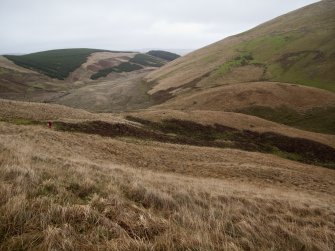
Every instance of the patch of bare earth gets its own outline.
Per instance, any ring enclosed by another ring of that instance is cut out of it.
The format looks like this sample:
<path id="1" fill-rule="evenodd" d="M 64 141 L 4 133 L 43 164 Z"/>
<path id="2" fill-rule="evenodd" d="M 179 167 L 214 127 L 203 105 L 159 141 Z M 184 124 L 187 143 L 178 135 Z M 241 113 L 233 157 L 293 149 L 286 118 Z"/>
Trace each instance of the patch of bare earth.
<path id="1" fill-rule="evenodd" d="M 93 53 L 88 57 L 87 61 L 72 73 L 70 75 L 67 79 L 71 82 L 74 82 L 89 81 L 91 76 L 98 71 L 106 68 L 110 68 L 118 65 L 123 62 L 125 62 L 134 57 L 137 53 L 124 53 L 102 52 L 95 52 L 97 53 Z"/>

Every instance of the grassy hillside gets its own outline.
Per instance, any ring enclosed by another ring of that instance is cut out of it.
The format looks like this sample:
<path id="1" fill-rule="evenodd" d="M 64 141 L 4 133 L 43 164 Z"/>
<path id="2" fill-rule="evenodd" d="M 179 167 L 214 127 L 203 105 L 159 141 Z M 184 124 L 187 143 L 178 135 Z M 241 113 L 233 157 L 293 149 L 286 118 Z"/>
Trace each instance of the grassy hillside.
<path id="1" fill-rule="evenodd" d="M 298 128 L 311 131 L 335 134 L 335 115 L 334 111 L 335 105 L 335 93 L 315 88 L 307 87 L 296 85 L 282 83 L 264 82 L 242 83 L 221 86 L 199 91 L 192 94 L 186 93 L 157 106 L 155 108 L 164 109 L 197 110 L 224 111 L 232 111 L 251 115 Z"/>
<path id="2" fill-rule="evenodd" d="M 93 53 L 98 52 L 103 52 L 107 50 L 89 49 L 62 49 L 60 50 L 54 50 L 35 53 L 19 56 L 5 55 L 5 57 L 12 61 L 16 64 L 23 67 L 35 70 L 53 78 L 56 78 L 62 80 L 69 76 L 69 74 L 78 68 L 82 64 L 86 62 L 88 56 Z"/>
<path id="3" fill-rule="evenodd" d="M 157 50 L 153 50 L 146 53 L 146 54 L 159 58 L 160 58 L 167 61 L 172 61 L 180 57 L 180 55 L 173 53 L 165 51 Z"/>
<path id="4" fill-rule="evenodd" d="M 152 86 L 149 95 L 159 94 L 171 98 L 168 102 L 162 103 L 161 108 L 197 110 L 234 111 L 257 116 L 277 122 L 317 132 L 334 133 L 334 127 L 335 115 L 333 111 L 335 104 L 335 45 L 334 41 L 335 33 L 335 1 L 321 1 L 274 19 L 246 32 L 227 38 L 182 57 L 151 73 L 147 76 L 147 80 Z"/>
<path id="5" fill-rule="evenodd" d="M 108 114 L 94 114 L 61 106 L 4 101 L 0 100 L 0 186 L 0 250 L 213 250 L 315 250 L 330 251 L 335 249 L 334 210 L 335 175 L 333 170 L 295 162 L 267 154 L 209 147 L 163 143 L 138 137 L 145 128 Z M 169 137 L 173 137 L 171 130 L 187 135 L 202 137 L 200 125 L 196 125 L 193 135 L 185 126 L 193 123 L 154 125 L 167 132 Z M 56 127 L 49 129 L 44 123 L 49 120 L 55 121 Z M 40 121 L 40 123 L 29 123 L 29 121 Z M 129 133 L 135 133 L 130 138 Z"/>
<path id="6" fill-rule="evenodd" d="M 334 64 L 335 46 L 334 42 L 335 32 L 334 26 L 335 20 L 335 1 L 321 1 L 285 15 L 263 24 L 249 31 L 223 40 L 199 50 L 173 62 L 150 75 L 147 80 L 157 83 L 151 93 L 171 88 L 175 89 L 185 86 L 190 83 L 196 82 L 196 86 L 205 88 L 215 85 L 229 84 L 233 78 L 239 78 L 241 82 L 260 81 L 265 80 L 292 83 L 320 88 L 335 92 L 335 77 Z M 238 73 L 242 71 L 249 71 L 251 74 L 245 74 L 242 79 Z M 257 68 L 261 69 L 261 74 L 256 74 L 257 80 L 253 71 Z"/>

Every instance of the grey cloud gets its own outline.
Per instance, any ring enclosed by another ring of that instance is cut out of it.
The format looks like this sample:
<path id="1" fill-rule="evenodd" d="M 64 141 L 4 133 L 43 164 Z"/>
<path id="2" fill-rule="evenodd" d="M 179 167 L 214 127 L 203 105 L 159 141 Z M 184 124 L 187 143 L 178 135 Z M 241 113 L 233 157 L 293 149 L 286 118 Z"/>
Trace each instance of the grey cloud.
<path id="1" fill-rule="evenodd" d="M 311 3 L 316 2 L 315 0 L 234 0 L 171 0 L 167 1 L 149 0 L 136 1 L 132 0 L 117 1 L 113 0 L 47 0 L 0 0 L 0 54 L 11 53 L 25 53 L 42 50 L 60 48 L 85 47 L 99 48 L 117 50 L 124 50 L 146 48 L 185 48 L 196 49 L 226 37 L 246 30 L 277 16 Z"/>

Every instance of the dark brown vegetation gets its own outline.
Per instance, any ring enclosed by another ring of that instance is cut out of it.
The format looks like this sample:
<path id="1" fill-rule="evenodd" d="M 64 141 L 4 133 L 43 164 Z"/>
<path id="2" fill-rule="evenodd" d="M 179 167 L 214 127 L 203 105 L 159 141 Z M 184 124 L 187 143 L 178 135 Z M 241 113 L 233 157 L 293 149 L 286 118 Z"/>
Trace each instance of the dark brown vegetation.
<path id="1" fill-rule="evenodd" d="M 114 137 L 133 137 L 142 139 L 181 144 L 187 144 L 200 146 L 225 147 L 242 149 L 249 151 L 255 151 L 275 154 L 288 159 L 335 168 L 335 149 L 331 147 L 311 140 L 300 138 L 294 138 L 271 132 L 260 133 L 246 130 L 241 131 L 236 129 L 217 124 L 213 126 L 207 125 L 203 125 L 193 122 L 174 119 L 164 121 L 159 123 L 128 116 L 127 118 L 133 121 L 140 123 L 146 127 L 140 127 L 128 124 L 119 123 L 113 124 L 101 121 L 97 121 L 78 123 L 73 123 L 57 122 L 55 125 L 58 130 L 96 134 L 103 136 Z"/>

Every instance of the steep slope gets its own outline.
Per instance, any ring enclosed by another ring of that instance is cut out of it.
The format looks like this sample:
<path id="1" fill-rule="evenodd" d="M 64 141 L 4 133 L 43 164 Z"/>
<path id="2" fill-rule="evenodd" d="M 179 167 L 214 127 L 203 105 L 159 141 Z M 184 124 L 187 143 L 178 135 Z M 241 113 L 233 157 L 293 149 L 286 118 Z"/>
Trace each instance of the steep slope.
<path id="1" fill-rule="evenodd" d="M 284 15 L 239 35 L 233 36 L 194 52 L 171 63 L 148 76 L 148 81 L 156 82 L 156 86 L 152 89 L 150 93 L 161 91 L 170 91 L 190 85 L 202 88 L 232 83 L 265 80 L 285 82 L 317 87 L 335 92 L 335 74 L 333 70 L 334 66 L 335 46 L 334 40 L 335 34 L 335 1 L 322 1 Z"/>

